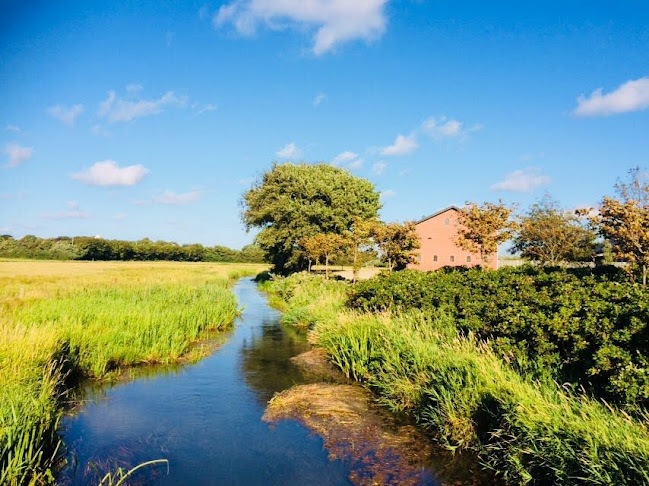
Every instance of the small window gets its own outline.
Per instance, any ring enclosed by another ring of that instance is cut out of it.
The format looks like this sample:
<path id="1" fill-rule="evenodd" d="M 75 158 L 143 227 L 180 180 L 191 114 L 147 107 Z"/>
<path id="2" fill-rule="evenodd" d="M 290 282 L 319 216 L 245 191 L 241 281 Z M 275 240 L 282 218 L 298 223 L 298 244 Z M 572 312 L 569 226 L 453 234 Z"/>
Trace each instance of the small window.
<path id="1" fill-rule="evenodd" d="M 467 256 L 467 260 L 466 258 L 467 263 L 471 263 L 471 256 Z"/>
<path id="2" fill-rule="evenodd" d="M 454 256 L 450 256 L 450 262 L 455 262 L 455 258 Z"/>
<path id="3" fill-rule="evenodd" d="M 438 260 L 438 259 L 437 255 L 434 255 L 433 258 L 433 262 L 437 262 Z"/>
<path id="4" fill-rule="evenodd" d="M 445 218 L 444 220 L 444 224 L 445 226 L 449 226 L 450 224 L 450 220 L 449 218 Z"/>

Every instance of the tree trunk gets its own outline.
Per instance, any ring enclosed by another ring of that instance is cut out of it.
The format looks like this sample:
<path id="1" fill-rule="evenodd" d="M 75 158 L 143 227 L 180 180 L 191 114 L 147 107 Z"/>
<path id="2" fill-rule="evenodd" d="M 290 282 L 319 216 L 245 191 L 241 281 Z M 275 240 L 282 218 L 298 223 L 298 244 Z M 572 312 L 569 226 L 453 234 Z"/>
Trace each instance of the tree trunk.
<path id="1" fill-rule="evenodd" d="M 325 277 L 327 281 L 329 277 L 329 275 L 328 270 L 329 254 L 325 255 Z"/>
<path id="2" fill-rule="evenodd" d="M 645 286 L 646 286 L 647 276 L 647 268 L 646 264 L 643 263 L 642 268 L 642 285 Z"/>

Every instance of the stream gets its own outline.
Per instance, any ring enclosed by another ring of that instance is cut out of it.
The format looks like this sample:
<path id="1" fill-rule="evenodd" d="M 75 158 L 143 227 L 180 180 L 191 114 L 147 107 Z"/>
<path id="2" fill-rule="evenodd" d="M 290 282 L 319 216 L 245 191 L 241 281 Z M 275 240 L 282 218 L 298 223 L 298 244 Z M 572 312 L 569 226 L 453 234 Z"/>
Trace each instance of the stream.
<path id="1" fill-rule="evenodd" d="M 332 457 L 320 437 L 295 420 L 284 420 L 270 424 L 261 420 L 268 402 L 274 394 L 296 385 L 314 383 L 314 378 L 303 372 L 288 359 L 311 349 L 304 335 L 282 326 L 280 313 L 269 306 L 265 297 L 250 279 L 241 279 L 233 289 L 243 310 L 226 342 L 213 353 L 195 364 L 170 367 L 152 367 L 131 381 L 101 386 L 89 383 L 83 391 L 81 405 L 63 419 L 61 434 L 67 450 L 68 465 L 58 473 L 58 484 L 71 486 L 97 484 L 101 476 L 120 467 L 127 470 L 145 461 L 167 459 L 168 465 L 157 465 L 140 469 L 127 484 L 178 485 L 300 485 L 349 485 L 354 462 L 342 457 Z M 418 466 L 421 471 L 417 484 L 441 484 L 428 462 Z"/>

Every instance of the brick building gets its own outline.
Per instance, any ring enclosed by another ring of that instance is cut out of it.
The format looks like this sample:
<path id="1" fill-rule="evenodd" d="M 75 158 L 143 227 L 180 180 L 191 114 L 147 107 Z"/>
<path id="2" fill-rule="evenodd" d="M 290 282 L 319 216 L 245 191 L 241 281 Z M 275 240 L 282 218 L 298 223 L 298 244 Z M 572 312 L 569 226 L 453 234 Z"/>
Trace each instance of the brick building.
<path id="1" fill-rule="evenodd" d="M 458 235 L 458 219 L 459 209 L 455 206 L 450 206 L 422 219 L 416 223 L 416 229 L 420 242 L 420 249 L 418 250 L 417 263 L 409 264 L 407 268 L 425 271 L 436 270 L 445 266 L 473 266 L 480 265 L 495 269 L 499 266 L 497 252 L 490 255 L 486 264 L 482 261 L 479 253 L 474 253 L 463 249 L 456 244 L 456 239 Z"/>

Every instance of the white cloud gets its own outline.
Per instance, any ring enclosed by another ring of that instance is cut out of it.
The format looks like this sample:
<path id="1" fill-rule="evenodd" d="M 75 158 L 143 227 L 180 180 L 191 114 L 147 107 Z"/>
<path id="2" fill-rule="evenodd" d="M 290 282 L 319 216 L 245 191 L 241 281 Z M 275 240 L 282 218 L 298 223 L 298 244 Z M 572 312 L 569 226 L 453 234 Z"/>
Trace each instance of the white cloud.
<path id="1" fill-rule="evenodd" d="M 109 123 L 122 122 L 128 122 L 134 119 L 161 113 L 165 107 L 171 106 L 182 107 L 186 105 L 186 98 L 176 96 L 173 91 L 168 91 L 158 99 L 148 100 L 139 99 L 135 100 L 128 100 L 118 97 L 115 91 L 110 91 L 107 98 L 99 104 L 98 114 L 101 118 L 105 118 Z"/>
<path id="2" fill-rule="evenodd" d="M 128 218 L 128 214 L 122 213 L 118 213 L 120 214 L 117 214 L 112 218 L 119 221 Z"/>
<path id="3" fill-rule="evenodd" d="M 315 29 L 312 51 L 315 55 L 320 55 L 333 49 L 339 44 L 359 39 L 369 41 L 379 38 L 385 32 L 386 22 L 384 8 L 389 0 L 235 0 L 228 4 L 221 6 L 213 19 L 214 28 L 220 28 L 229 22 L 240 34 L 248 36 L 254 35 L 259 25 L 265 25 L 274 30 L 282 30 L 290 27 L 302 32 L 306 28 Z"/>
<path id="4" fill-rule="evenodd" d="M 9 124 L 11 125 L 6 125 L 5 130 L 8 131 L 17 132 L 21 132 L 21 128 L 19 126 Z"/>
<path id="5" fill-rule="evenodd" d="M 296 146 L 294 142 L 290 142 L 278 151 L 276 153 L 277 157 L 284 159 L 299 159 L 302 155 L 302 151 Z"/>
<path id="6" fill-rule="evenodd" d="M 312 102 L 314 107 L 318 107 L 322 102 L 326 100 L 327 96 L 325 93 L 318 93 Z"/>
<path id="7" fill-rule="evenodd" d="M 522 170 L 517 170 L 510 173 L 501 181 L 490 186 L 490 190 L 503 191 L 524 192 L 528 192 L 540 186 L 549 184 L 551 181 L 551 177 L 540 174 L 540 169 L 536 167 L 529 167 Z"/>
<path id="8" fill-rule="evenodd" d="M 73 126 L 77 117 L 78 117 L 83 113 L 84 109 L 83 104 L 77 104 L 71 107 L 66 107 L 62 105 L 58 105 L 52 106 L 48 108 L 48 113 L 53 117 L 59 120 L 65 124 L 69 126 Z"/>
<path id="9" fill-rule="evenodd" d="M 378 176 L 382 175 L 384 171 L 387 167 L 387 164 L 381 161 L 374 163 L 372 167 L 372 172 L 373 174 Z"/>
<path id="10" fill-rule="evenodd" d="M 380 193 L 380 200 L 384 200 L 389 199 L 397 195 L 396 191 L 392 190 L 385 190 Z"/>
<path id="11" fill-rule="evenodd" d="M 577 106 L 573 113 L 580 117 L 595 116 L 605 116 L 622 113 L 644 110 L 649 108 L 649 77 L 646 77 L 628 81 L 620 86 L 615 90 L 607 94 L 602 94 L 602 88 L 595 89 L 588 98 L 582 95 L 577 98 Z"/>
<path id="12" fill-rule="evenodd" d="M 331 162 L 332 165 L 342 165 L 346 163 L 350 162 L 358 157 L 358 154 L 355 153 L 350 151 L 344 151 L 333 158 Z"/>
<path id="13" fill-rule="evenodd" d="M 131 83 L 126 86 L 126 91 L 129 93 L 137 93 L 143 90 L 143 86 L 141 84 L 135 83 Z"/>
<path id="14" fill-rule="evenodd" d="M 197 190 L 179 194 L 169 190 L 167 190 L 160 195 L 153 198 L 153 202 L 158 204 L 177 205 L 183 205 L 191 203 L 199 200 L 200 196 L 200 192 Z"/>
<path id="15" fill-rule="evenodd" d="M 33 147 L 28 147 L 22 146 L 16 143 L 10 143 L 5 145 L 3 152 L 7 157 L 8 161 L 5 167 L 12 168 L 16 167 L 22 164 L 27 161 L 33 156 L 34 152 Z"/>
<path id="16" fill-rule="evenodd" d="M 115 161 L 109 160 L 94 163 L 90 168 L 70 175 L 71 178 L 91 186 L 111 187 L 120 186 L 132 186 L 138 184 L 148 175 L 150 171 L 140 164 L 128 166 L 121 168 Z"/>
<path id="17" fill-rule="evenodd" d="M 475 125 L 469 129 L 463 128 L 463 123 L 453 119 L 448 119 L 445 115 L 438 118 L 434 117 L 430 117 L 422 123 L 422 131 L 432 137 L 437 139 L 452 138 L 459 138 L 466 137 L 469 133 L 480 130 L 483 126 L 479 125 Z"/>
<path id="18" fill-rule="evenodd" d="M 104 128 L 104 127 L 98 124 L 96 124 L 91 127 L 91 132 L 95 135 L 99 136 L 108 137 L 112 135 L 112 133 Z"/>
<path id="19" fill-rule="evenodd" d="M 416 136 L 415 132 L 407 136 L 400 134 L 396 137 L 395 142 L 391 145 L 383 148 L 380 153 L 385 156 L 393 156 L 406 155 L 411 153 L 415 151 L 419 146 L 417 142 Z"/>
<path id="20" fill-rule="evenodd" d="M 193 105 L 192 107 L 196 112 L 197 116 L 202 114 L 206 112 L 216 111 L 218 109 L 218 105 L 209 103 L 209 104 L 202 105 L 198 104 Z"/>
<path id="21" fill-rule="evenodd" d="M 541 152 L 539 153 L 528 153 L 522 154 L 519 158 L 519 160 L 525 162 L 529 162 L 535 160 L 542 159 L 545 157 L 545 153 Z"/>

